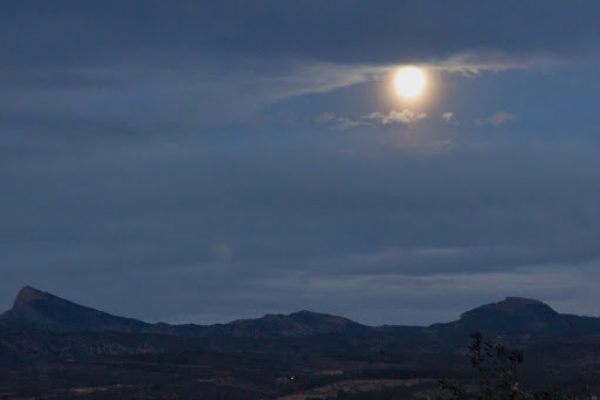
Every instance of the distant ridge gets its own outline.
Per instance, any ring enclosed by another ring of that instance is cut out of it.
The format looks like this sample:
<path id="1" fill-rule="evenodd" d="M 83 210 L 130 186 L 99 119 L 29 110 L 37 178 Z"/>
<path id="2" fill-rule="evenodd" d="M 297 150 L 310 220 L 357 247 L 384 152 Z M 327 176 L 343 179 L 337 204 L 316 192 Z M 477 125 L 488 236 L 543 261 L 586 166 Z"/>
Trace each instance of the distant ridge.
<path id="1" fill-rule="evenodd" d="M 234 321 L 227 324 L 215 325 L 211 327 L 212 333 L 217 335 L 263 337 L 263 338 L 274 337 L 291 337 L 310 336 L 337 333 L 356 334 L 368 332 L 370 328 L 343 317 L 336 316 L 304 310 L 287 315 L 279 314 L 268 314 L 261 318 L 257 319 L 247 319 Z"/>
<path id="2" fill-rule="evenodd" d="M 502 301 L 481 306 L 463 313 L 459 320 L 449 323 L 432 325 L 441 335 L 455 334 L 463 335 L 468 332 L 479 331 L 485 333 L 497 334 L 509 336 L 522 336 L 529 335 L 551 337 L 600 333 L 600 318 L 560 314 L 548 305 L 538 300 L 518 297 L 507 297 Z"/>
<path id="3" fill-rule="evenodd" d="M 163 323 L 152 324 L 130 318 L 115 316 L 89 307 L 83 306 L 29 286 L 26 286 L 19 291 L 11 309 L 0 316 L 0 326 L 22 329 L 33 329 L 60 332 L 112 332 L 157 334 L 179 336 L 223 336 L 265 338 L 274 337 L 294 337 L 336 333 L 358 333 L 368 331 L 369 328 L 345 318 L 303 310 L 289 315 L 276 314 L 268 314 L 261 318 L 239 320 L 228 323 L 208 326 L 191 324 L 175 325 Z"/>
<path id="4" fill-rule="evenodd" d="M 313 312 L 305 310 L 286 315 L 280 314 L 268 314 L 260 318 L 239 320 L 224 324 L 208 325 L 174 325 L 163 323 L 152 324 L 134 319 L 117 316 L 75 303 L 26 285 L 17 295 L 12 308 L 0 316 L 0 326 L 16 329 L 31 329 L 56 332 L 113 332 L 195 337 L 283 338 L 305 337 L 321 335 L 335 335 L 347 337 L 382 336 L 415 343 L 425 343 L 432 340 L 442 345 L 454 343 L 458 338 L 462 340 L 474 331 L 503 335 L 509 337 L 552 337 L 588 334 L 600 334 L 600 318 L 578 316 L 558 313 L 546 304 L 538 300 L 516 297 L 508 297 L 500 302 L 483 305 L 463 313 L 459 319 L 453 322 L 434 324 L 428 327 L 415 327 L 395 326 L 373 327 L 363 325 L 343 317 Z"/>

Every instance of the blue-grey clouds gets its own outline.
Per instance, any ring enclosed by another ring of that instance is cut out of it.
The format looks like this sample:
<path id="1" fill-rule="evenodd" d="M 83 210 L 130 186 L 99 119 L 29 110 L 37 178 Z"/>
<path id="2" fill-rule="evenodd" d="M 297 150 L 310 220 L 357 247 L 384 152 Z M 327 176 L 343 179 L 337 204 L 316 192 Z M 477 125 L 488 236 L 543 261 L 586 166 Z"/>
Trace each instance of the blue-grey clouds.
<path id="1" fill-rule="evenodd" d="M 129 1 L 81 2 L 73 0 L 60 0 L 52 3 L 26 0 L 3 4 L 2 22 L 2 36 L 8 38 L 0 52 L 3 65 L 75 64 L 82 65 L 147 56 L 156 63 L 171 64 L 209 57 L 239 55 L 250 58 L 281 57 L 288 59 L 308 59 L 342 63 L 394 63 L 414 59 L 428 60 L 449 57 L 464 53 L 482 52 L 528 56 L 532 54 L 554 54 L 565 56 L 597 50 L 599 30 L 596 23 L 600 8 L 596 2 L 589 0 L 571 1 L 567 6 L 564 1 L 525 2 L 513 0 L 501 2 L 459 1 L 400 1 L 382 0 L 375 3 L 353 0 L 279 2 L 274 0 L 245 1 L 241 0 L 207 1 Z"/>
<path id="2" fill-rule="evenodd" d="M 306 308 L 345 314 L 364 322 L 422 323 L 451 318 L 463 308 L 507 294 L 534 295 L 566 309 L 592 311 L 597 299 L 588 285 L 597 275 L 600 190 L 597 134 L 597 50 L 600 43 L 597 2 L 375 1 L 194 1 L 47 2 L 23 0 L 0 5 L 0 235 L 0 303 L 5 308 L 20 285 L 31 284 L 110 311 L 156 320 L 208 322 Z M 404 61 L 430 65 L 438 89 L 425 110 L 392 104 L 383 95 L 390 69 Z M 333 122 L 357 123 L 350 129 L 337 129 Z M 452 111 L 451 125 L 437 116 Z M 565 285 L 572 274 L 583 276 Z"/>
<path id="3" fill-rule="evenodd" d="M 246 136 L 232 143 L 186 142 L 184 146 L 158 142 L 132 148 L 103 147 L 51 161 L 21 164 L 3 177 L 3 283 L 11 289 L 27 282 L 67 294 L 110 309 L 156 319 L 182 319 L 181 315 L 216 315 L 215 306 L 229 316 L 256 315 L 272 309 L 285 310 L 303 306 L 319 309 L 318 299 L 338 292 L 335 312 L 350 313 L 358 300 L 356 287 L 345 287 L 342 282 L 388 282 L 385 290 L 366 285 L 360 293 L 360 302 L 366 308 L 379 308 L 378 297 L 401 303 L 410 302 L 405 284 L 431 276 L 445 275 L 451 292 L 454 275 L 508 273 L 517 281 L 521 269 L 559 264 L 559 272 L 569 271 L 569 266 L 599 258 L 595 238 L 600 234 L 597 207 L 600 187 L 594 175 L 599 163 L 594 150 L 551 145 L 519 146 L 494 143 L 475 147 L 470 141 L 442 153 L 374 146 L 366 135 L 347 140 L 348 132 L 337 132 L 325 142 L 320 135 L 299 133 L 282 142 L 275 137 Z M 315 287 L 305 293 L 297 286 L 294 296 L 271 283 L 279 281 L 301 282 L 297 274 Z M 354 317 L 367 321 L 382 321 L 383 315 L 353 313 Z M 402 313 L 384 316 L 397 322 L 412 322 Z M 131 290 L 143 292 L 144 296 L 128 296 Z M 149 301 L 154 304 L 151 311 L 142 305 Z M 114 293 L 113 302 L 103 293 Z M 473 292 L 484 291 L 474 283 Z M 89 292 L 96 280 L 100 286 Z M 338 282 L 341 287 L 324 287 Z M 156 303 L 152 293 L 160 293 Z M 432 295 L 430 306 L 438 302 Z M 344 140 L 345 150 L 337 147 Z"/>

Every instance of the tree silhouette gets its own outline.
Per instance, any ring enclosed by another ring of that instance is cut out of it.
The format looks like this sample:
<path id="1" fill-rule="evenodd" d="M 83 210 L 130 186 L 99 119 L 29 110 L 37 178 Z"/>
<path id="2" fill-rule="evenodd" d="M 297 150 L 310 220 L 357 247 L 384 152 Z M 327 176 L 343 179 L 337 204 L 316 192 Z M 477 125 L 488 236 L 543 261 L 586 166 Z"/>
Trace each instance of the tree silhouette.
<path id="1" fill-rule="evenodd" d="M 475 333 L 471 335 L 472 343 L 469 348 L 471 363 L 476 372 L 476 380 L 474 385 L 467 386 L 454 380 L 445 378 L 440 381 L 442 392 L 439 400 L 466 400 L 470 399 L 485 400 L 558 400 L 575 399 L 577 396 L 568 396 L 563 393 L 546 391 L 534 392 L 524 389 L 520 384 L 517 372 L 519 364 L 523 363 L 524 357 L 521 351 L 508 348 L 501 340 L 484 340 L 481 333 Z"/>

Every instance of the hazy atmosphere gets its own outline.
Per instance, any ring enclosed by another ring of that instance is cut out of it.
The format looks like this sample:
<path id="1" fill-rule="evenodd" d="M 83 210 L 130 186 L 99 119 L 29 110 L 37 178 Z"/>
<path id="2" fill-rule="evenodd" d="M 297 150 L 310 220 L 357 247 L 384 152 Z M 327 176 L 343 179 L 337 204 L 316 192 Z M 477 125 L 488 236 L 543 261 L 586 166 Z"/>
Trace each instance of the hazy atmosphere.
<path id="1" fill-rule="evenodd" d="M 600 239 L 600 2 L 594 1 L 531 1 L 377 1 L 340 0 L 101 1 L 4 1 L 0 10 L 0 310 L 8 309 L 21 286 L 29 285 L 102 310 L 150 321 L 212 323 L 305 309 L 342 315 L 367 324 L 424 324 L 455 319 L 466 309 L 511 295 L 541 299 L 560 311 L 599 316 Z M 413 66 L 408 79 L 396 72 L 405 65 Z"/>

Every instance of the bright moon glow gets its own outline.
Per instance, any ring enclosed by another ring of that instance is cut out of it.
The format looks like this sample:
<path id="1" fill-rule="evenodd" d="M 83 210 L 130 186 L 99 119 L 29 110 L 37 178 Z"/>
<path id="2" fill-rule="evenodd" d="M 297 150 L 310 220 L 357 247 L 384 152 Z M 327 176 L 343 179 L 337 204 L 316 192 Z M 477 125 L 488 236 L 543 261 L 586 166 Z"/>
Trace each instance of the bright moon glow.
<path id="1" fill-rule="evenodd" d="M 396 74 L 394 80 L 394 85 L 397 92 L 400 96 L 409 99 L 414 98 L 422 94 L 426 85 L 426 79 L 424 71 L 420 68 L 412 66 L 407 66 L 399 69 Z"/>

